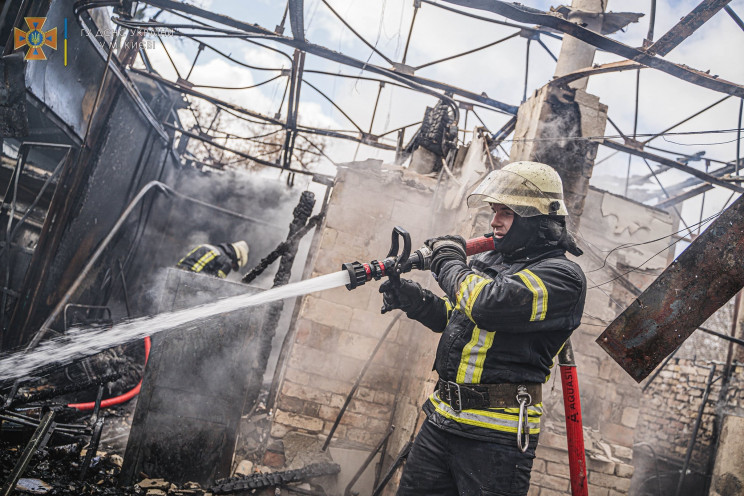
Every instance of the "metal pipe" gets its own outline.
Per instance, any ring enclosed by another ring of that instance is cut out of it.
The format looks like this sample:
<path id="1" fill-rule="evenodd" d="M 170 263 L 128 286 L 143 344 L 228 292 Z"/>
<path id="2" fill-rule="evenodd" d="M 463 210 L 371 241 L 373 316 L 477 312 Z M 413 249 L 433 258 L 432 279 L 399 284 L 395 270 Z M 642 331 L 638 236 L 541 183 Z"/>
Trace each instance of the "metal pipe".
<path id="1" fill-rule="evenodd" d="M 742 113 L 744 109 L 744 97 L 740 101 L 738 122 L 737 133 L 736 157 L 735 170 L 734 174 L 738 176 L 739 172 L 739 168 L 741 159 L 741 140 L 742 118 Z"/>
<path id="2" fill-rule="evenodd" d="M 376 454 L 381 450 L 383 445 L 384 445 L 395 430 L 395 426 L 390 426 L 389 430 L 373 451 L 371 452 L 347 485 L 344 491 L 344 496 L 351 496 L 351 489 L 361 476 L 367 467 L 371 462 Z"/>
<path id="3" fill-rule="evenodd" d="M 82 465 L 79 480 L 84 480 L 88 470 L 91 461 L 97 450 L 100 439 L 104 417 L 99 415 L 104 388 L 103 384 L 100 384 L 98 390 L 96 399 L 94 405 L 93 413 L 91 417 L 91 420 L 94 425 L 94 429 L 93 434 L 89 443 L 87 452 Z"/>
<path id="4" fill-rule="evenodd" d="M 716 365 L 712 364 L 706 383 L 706 387 L 703 396 L 697 415 L 689 443 L 687 449 L 684 461 L 675 494 L 675 496 L 680 496 L 687 470 L 689 466 L 695 444 L 698 431 L 701 423 L 702 417 L 707 401 L 713 381 L 713 376 L 716 369 Z"/>
<path id="5" fill-rule="evenodd" d="M 536 40 L 541 46 L 549 55 L 553 60 L 557 62 L 558 59 L 542 40 L 537 36 Z"/>
<path id="6" fill-rule="evenodd" d="M 6 244 L 0 249 L 0 256 L 6 248 L 10 249 L 9 247 L 10 243 L 17 233 L 17 231 L 29 216 L 40 200 L 46 189 L 53 179 L 59 172 L 69 157 L 71 147 L 68 145 L 58 145 L 61 147 L 67 147 L 68 151 L 52 172 L 47 178 L 36 196 L 24 214 L 10 233 L 10 238 L 6 240 Z"/>
<path id="7" fill-rule="evenodd" d="M 164 192 L 168 191 L 164 184 L 157 181 L 151 181 L 145 185 L 129 204 L 119 218 L 107 235 L 100 243 L 97 249 L 91 256 L 83 269 L 70 287 L 65 293 L 55 307 L 52 312 L 42 324 L 39 330 L 26 348 L 28 350 L 32 349 L 38 344 L 52 324 L 63 310 L 72 296 L 80 286 L 111 241 L 117 233 L 131 212 L 150 190 L 156 188 Z"/>
<path id="8" fill-rule="evenodd" d="M 655 24 L 656 14 L 656 0 L 651 0 L 650 14 L 649 19 L 649 29 L 647 34 L 646 39 L 649 43 L 653 42 Z"/>
<path id="9" fill-rule="evenodd" d="M 404 51 L 402 58 L 401 64 L 405 65 L 406 60 L 414 26 L 418 10 L 420 7 L 420 2 L 414 2 L 414 10 L 410 27 L 405 46 Z"/>
<path id="10" fill-rule="evenodd" d="M 662 184 L 657 174 L 653 169 L 647 160 L 644 157 L 643 160 L 649 170 L 667 199 L 671 198 L 671 196 L 666 189 Z M 677 215 L 678 218 L 683 224 L 687 230 L 691 238 L 695 235 L 694 234 L 684 219 L 681 215 L 681 213 L 677 207 L 674 204 L 672 207 Z M 702 222 L 702 206 L 701 209 L 701 213 L 700 222 Z M 708 173 L 707 168 L 706 169 L 706 173 Z"/>
<path id="11" fill-rule="evenodd" d="M 682 120 L 658 133 L 652 136 L 646 140 L 642 142 L 644 145 L 657 138 L 665 134 L 669 131 L 694 118 L 714 107 L 731 97 L 731 95 L 727 95 L 697 112 Z"/>
<path id="12" fill-rule="evenodd" d="M 531 38 L 527 38 L 526 51 L 525 69 L 524 86 L 522 102 L 523 104 L 526 100 L 527 90 L 528 86 L 529 64 L 530 54 Z"/>
<path id="13" fill-rule="evenodd" d="M 204 49 L 205 47 L 203 43 L 199 43 L 199 46 L 191 67 L 185 79 L 187 81 L 190 77 L 194 68 L 201 53 Z"/>
<path id="14" fill-rule="evenodd" d="M 126 313 L 127 311 L 127 318 L 131 318 L 131 308 L 130 303 L 124 271 L 124 268 L 121 259 L 117 260 L 119 268 L 123 294 L 124 298 Z"/>
<path id="15" fill-rule="evenodd" d="M 13 492 L 18 481 L 27 467 L 32 457 L 45 439 L 47 434 L 52 427 L 55 412 L 50 410 L 44 414 L 36 430 L 29 441 L 14 468 L 6 484 L 0 492 L 0 496 L 10 496 Z"/>
<path id="16" fill-rule="evenodd" d="M 18 185 L 23 165 L 27 156 L 28 150 L 22 147 L 19 150 L 14 173 L 14 180 L 12 188 L 12 199 L 10 203 L 10 207 L 6 229 L 6 246 L 10 246 L 12 227 L 12 223 L 15 213 L 15 209 L 17 198 Z M 7 291 L 3 291 L 2 306 L 0 306 L 0 332 L 4 333 L 6 328 L 5 312 L 7 307 Z M 12 254 L 9 247 L 6 260 L 4 288 L 9 288 L 10 284 L 11 256 Z M 7 200 L 7 194 L 3 199 L 3 205 Z"/>
<path id="17" fill-rule="evenodd" d="M 385 330 L 364 366 L 363 367 L 338 414 L 320 451 L 326 451 L 331 441 L 340 421 L 360 384 L 362 379 L 367 371 L 382 344 L 402 314 L 400 311 L 393 319 Z"/>
<path id="18" fill-rule="evenodd" d="M 733 10 L 730 6 L 727 5 L 723 8 L 742 30 L 744 30 L 744 22 Z"/>
<path id="19" fill-rule="evenodd" d="M 40 425 L 40 421 L 35 419 L 18 414 L 14 412 L 7 412 L 0 415 L 0 419 L 12 423 L 36 428 Z M 55 433 L 63 433 L 71 436 L 85 434 L 89 429 L 85 426 L 80 426 L 72 424 L 55 424 Z"/>
<path id="20" fill-rule="evenodd" d="M 381 57 L 388 63 L 392 65 L 395 64 L 393 60 L 389 58 L 370 43 L 355 30 L 344 20 L 342 16 L 340 16 L 326 0 L 321 0 L 332 13 L 361 41 L 370 48 L 373 52 L 377 54 Z"/>
<path id="21" fill-rule="evenodd" d="M 721 333 L 701 327 L 698 327 L 698 329 L 706 333 L 710 334 L 739 345 L 744 347 L 744 340 L 740 339 Z"/>
<path id="22" fill-rule="evenodd" d="M 413 441 L 408 441 L 401 450 L 399 454 L 396 458 L 394 462 L 388 470 L 379 485 L 373 490 L 372 496 L 379 496 L 391 479 L 396 470 L 407 458 L 410 452 L 413 445 Z"/>
<path id="23" fill-rule="evenodd" d="M 305 80 L 303 80 L 304 82 L 318 93 L 330 103 L 360 132 L 358 133 L 364 134 L 364 132 L 360 126 L 345 112 L 328 96 L 321 90 L 312 84 Z"/>
<path id="24" fill-rule="evenodd" d="M 498 40 L 476 48 L 450 56 L 439 59 L 414 67 L 414 70 L 417 71 L 423 68 L 431 66 L 442 62 L 447 61 L 467 55 L 486 49 L 518 36 L 521 35 L 519 31 Z"/>

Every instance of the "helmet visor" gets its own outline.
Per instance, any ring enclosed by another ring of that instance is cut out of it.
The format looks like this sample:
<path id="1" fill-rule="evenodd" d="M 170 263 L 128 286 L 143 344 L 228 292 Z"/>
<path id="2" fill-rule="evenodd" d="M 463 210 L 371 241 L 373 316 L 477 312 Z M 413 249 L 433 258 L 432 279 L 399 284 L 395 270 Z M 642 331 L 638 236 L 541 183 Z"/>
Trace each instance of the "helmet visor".
<path id="1" fill-rule="evenodd" d="M 557 199 L 549 197 L 533 183 L 519 174 L 503 170 L 497 170 L 490 173 L 468 197 L 467 202 L 469 208 L 482 206 L 483 202 L 490 203 L 498 203 L 506 205 L 517 214 L 523 217 L 529 217 L 548 214 L 550 210 L 550 204 Z"/>

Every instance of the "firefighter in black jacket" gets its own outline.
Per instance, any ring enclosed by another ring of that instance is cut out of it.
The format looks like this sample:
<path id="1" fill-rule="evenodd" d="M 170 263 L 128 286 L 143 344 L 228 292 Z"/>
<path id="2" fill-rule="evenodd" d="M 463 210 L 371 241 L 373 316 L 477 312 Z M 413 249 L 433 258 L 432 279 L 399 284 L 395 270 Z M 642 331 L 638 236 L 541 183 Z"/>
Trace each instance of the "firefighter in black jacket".
<path id="1" fill-rule="evenodd" d="M 407 460 L 398 491 L 398 496 L 429 496 L 526 495 L 539 432 L 542 409 L 541 385 L 548 380 L 555 356 L 581 320 L 587 284 L 580 266 L 565 257 L 565 251 L 577 256 L 581 253 L 566 228 L 566 210 L 560 176 L 549 166 L 534 162 L 517 162 L 490 173 L 468 198 L 468 206 L 491 205 L 495 250 L 475 256 L 466 264 L 465 240 L 458 236 L 444 236 L 426 241 L 432 252 L 431 269 L 446 297 L 439 298 L 413 281 L 401 280 L 400 286 L 387 281 L 379 287 L 383 297 L 382 313 L 397 308 L 441 335 L 434 366 L 439 376 L 438 386 L 422 407 L 427 416 Z"/>
<path id="2" fill-rule="evenodd" d="M 222 278 L 224 278 L 229 274 L 231 270 L 237 270 L 246 265 L 248 257 L 249 249 L 247 242 L 243 241 L 240 241 L 229 244 L 225 243 L 217 245 L 203 244 L 198 246 L 192 250 L 183 258 L 178 262 L 177 267 L 186 270 L 199 273 L 204 273 Z"/>

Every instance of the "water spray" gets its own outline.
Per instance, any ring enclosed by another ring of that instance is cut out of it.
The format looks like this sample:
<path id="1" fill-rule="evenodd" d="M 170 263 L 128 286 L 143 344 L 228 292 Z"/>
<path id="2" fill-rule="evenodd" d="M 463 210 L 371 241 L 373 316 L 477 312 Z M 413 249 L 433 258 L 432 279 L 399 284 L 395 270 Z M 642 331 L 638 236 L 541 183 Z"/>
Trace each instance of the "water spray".
<path id="1" fill-rule="evenodd" d="M 119 323 L 110 328 L 74 329 L 62 336 L 45 341 L 35 348 L 20 352 L 0 353 L 0 382 L 27 377 L 39 370 L 68 364 L 75 360 L 86 357 L 118 345 L 150 336 L 213 316 L 248 307 L 334 288 L 344 285 L 350 290 L 360 286 L 371 280 L 378 280 L 385 276 L 394 279 L 414 269 L 427 270 L 431 261 L 431 250 L 424 246 L 411 254 L 411 235 L 402 227 L 394 227 L 390 252 L 384 260 L 365 263 L 354 262 L 343 264 L 341 271 L 282 286 L 256 294 L 233 296 L 199 306 Z M 466 241 L 466 254 L 471 255 L 494 249 L 494 239 L 487 235 Z"/>

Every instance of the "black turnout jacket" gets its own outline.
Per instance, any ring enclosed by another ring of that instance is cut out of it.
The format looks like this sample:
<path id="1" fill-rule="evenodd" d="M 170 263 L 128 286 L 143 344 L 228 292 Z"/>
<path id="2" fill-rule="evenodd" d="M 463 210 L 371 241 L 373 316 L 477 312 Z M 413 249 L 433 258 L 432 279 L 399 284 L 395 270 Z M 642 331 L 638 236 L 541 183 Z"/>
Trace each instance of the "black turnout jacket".
<path id="1" fill-rule="evenodd" d="M 459 261 L 447 261 L 439 271 L 438 283 L 447 296 L 442 298 L 427 298 L 424 306 L 408 316 L 419 321 L 434 331 L 442 334 L 438 346 L 434 367 L 441 379 L 464 384 L 519 383 L 523 382 L 542 383 L 547 381 L 556 355 L 570 335 L 580 324 L 586 293 L 586 280 L 580 266 L 566 258 L 564 250 L 556 248 L 531 257 L 509 260 L 495 250 L 472 257 L 469 264 Z M 470 437 L 503 437 L 504 433 L 516 433 L 518 410 L 511 408 L 455 411 L 434 392 L 424 406 L 430 420 L 441 427 L 459 432 Z M 542 403 L 529 407 L 530 432 L 539 433 L 539 418 L 542 413 Z"/>

